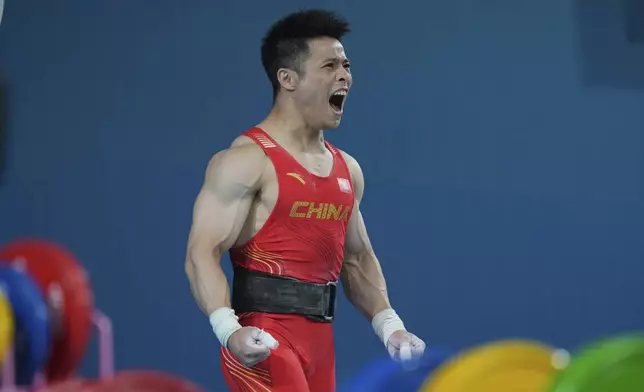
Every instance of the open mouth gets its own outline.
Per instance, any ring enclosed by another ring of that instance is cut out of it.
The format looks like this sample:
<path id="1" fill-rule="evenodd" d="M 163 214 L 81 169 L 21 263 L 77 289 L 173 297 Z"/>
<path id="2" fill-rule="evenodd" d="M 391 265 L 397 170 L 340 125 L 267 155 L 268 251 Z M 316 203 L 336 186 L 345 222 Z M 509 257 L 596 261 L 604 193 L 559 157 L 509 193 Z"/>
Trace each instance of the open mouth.
<path id="1" fill-rule="evenodd" d="M 329 103 L 332 109 L 336 112 L 342 112 L 343 106 L 346 98 L 347 92 L 346 90 L 339 90 L 332 94 L 330 98 L 329 99 Z"/>

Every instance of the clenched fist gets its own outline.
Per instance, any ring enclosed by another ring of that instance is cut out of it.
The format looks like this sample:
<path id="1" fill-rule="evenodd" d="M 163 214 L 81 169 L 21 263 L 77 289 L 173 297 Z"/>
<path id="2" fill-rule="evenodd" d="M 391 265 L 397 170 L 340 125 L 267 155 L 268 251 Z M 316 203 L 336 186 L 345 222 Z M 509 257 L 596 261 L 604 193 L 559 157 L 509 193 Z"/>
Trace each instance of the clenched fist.
<path id="1" fill-rule="evenodd" d="M 271 350 L 276 349 L 279 344 L 270 334 L 258 328 L 250 326 L 246 326 L 234 332 L 228 339 L 228 348 L 237 359 L 246 367 L 251 367 L 264 360 L 270 356 Z"/>
<path id="2" fill-rule="evenodd" d="M 426 345 L 422 340 L 413 334 L 403 330 L 398 330 L 391 335 L 387 343 L 387 349 L 392 359 L 403 362 L 414 361 L 418 360 L 423 356 Z"/>

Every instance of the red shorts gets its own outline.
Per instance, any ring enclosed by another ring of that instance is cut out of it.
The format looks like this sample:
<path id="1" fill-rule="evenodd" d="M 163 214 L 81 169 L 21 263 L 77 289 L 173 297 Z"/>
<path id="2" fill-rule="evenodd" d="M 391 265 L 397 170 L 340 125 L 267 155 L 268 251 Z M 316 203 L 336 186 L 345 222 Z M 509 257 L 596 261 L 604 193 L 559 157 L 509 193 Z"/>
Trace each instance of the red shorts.
<path id="1" fill-rule="evenodd" d="M 229 388 L 234 392 L 335 392 L 335 361 L 333 335 L 333 327 L 331 323 L 314 322 L 302 316 L 253 313 L 240 315 L 239 321 L 241 325 L 261 328 L 270 333 L 279 343 L 278 349 L 273 350 L 267 359 L 251 368 L 245 368 L 227 349 L 221 348 L 221 360 L 224 377 Z"/>

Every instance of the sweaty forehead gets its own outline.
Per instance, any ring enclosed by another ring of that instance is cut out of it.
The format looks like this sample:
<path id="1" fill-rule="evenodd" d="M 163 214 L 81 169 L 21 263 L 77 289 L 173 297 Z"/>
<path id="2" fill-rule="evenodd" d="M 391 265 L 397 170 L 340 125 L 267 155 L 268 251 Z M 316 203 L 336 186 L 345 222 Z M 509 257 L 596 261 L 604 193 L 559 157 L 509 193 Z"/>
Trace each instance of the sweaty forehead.
<path id="1" fill-rule="evenodd" d="M 310 59 L 315 62 L 322 61 L 329 59 L 346 60 L 346 56 L 343 45 L 338 40 L 331 38 L 319 38 L 309 41 Z"/>

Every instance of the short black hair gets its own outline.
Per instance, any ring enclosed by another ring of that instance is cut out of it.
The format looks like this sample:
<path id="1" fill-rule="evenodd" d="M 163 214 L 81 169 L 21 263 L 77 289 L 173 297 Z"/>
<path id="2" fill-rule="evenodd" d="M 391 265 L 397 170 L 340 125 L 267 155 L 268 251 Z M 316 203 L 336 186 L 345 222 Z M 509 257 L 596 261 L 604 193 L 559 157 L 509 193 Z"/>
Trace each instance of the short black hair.
<path id="1" fill-rule="evenodd" d="M 328 37 L 340 40 L 351 31 L 349 24 L 346 20 L 334 12 L 316 9 L 309 9 L 292 13 L 279 20 L 272 25 L 263 39 L 261 49 L 261 58 L 264 69 L 273 87 L 273 98 L 277 97 L 280 87 L 277 77 L 277 71 L 281 68 L 288 68 L 301 72 L 300 64 L 309 54 L 308 40 L 316 38 Z"/>

